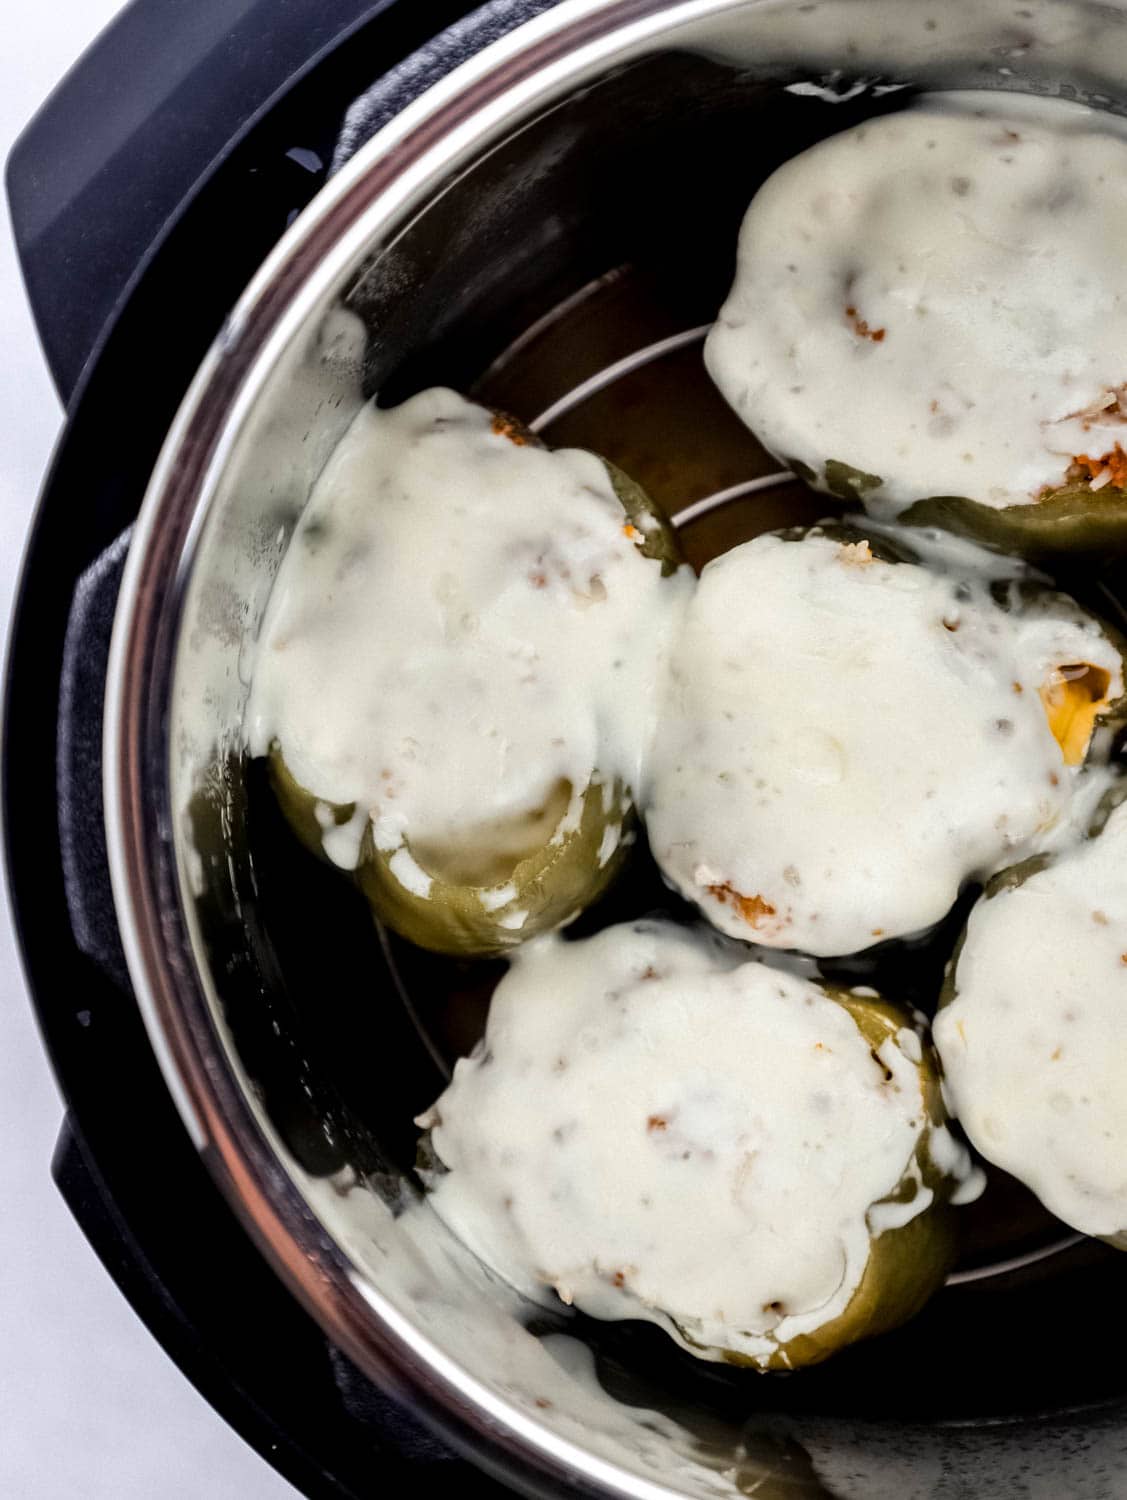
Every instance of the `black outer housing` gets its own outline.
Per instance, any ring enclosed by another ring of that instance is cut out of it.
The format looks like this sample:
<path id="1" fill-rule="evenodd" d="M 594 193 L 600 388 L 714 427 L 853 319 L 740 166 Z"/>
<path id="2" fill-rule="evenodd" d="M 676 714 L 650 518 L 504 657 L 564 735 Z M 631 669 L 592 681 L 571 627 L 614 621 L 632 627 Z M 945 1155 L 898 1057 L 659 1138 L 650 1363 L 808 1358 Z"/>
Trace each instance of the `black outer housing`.
<path id="1" fill-rule="evenodd" d="M 133 0 L 84 54 L 17 142 L 9 159 L 7 186 L 24 277 L 47 360 L 64 402 L 70 398 L 104 329 L 154 247 L 208 175 L 228 160 L 240 139 L 353 32 L 356 50 L 334 69 L 340 94 L 311 99 L 310 119 L 295 121 L 291 146 L 311 148 L 324 160 L 332 151 L 335 124 L 349 95 L 467 7 L 429 2 L 414 19 L 394 0 Z M 261 222 L 262 250 L 277 236 L 262 212 L 270 203 L 272 183 L 255 181 L 261 172 L 285 172 L 285 146 L 245 164 L 241 183 L 251 200 L 226 235 L 220 221 L 207 258 L 224 262 L 253 219 Z M 333 79 L 325 73 L 320 87 L 333 90 Z"/>
<path id="2" fill-rule="evenodd" d="M 67 407 L 67 422 L 41 495 L 27 547 L 9 646 L 2 764 L 6 859 L 14 918 L 38 1021 L 68 1108 L 52 1166 L 56 1183 L 94 1249 L 154 1336 L 228 1422 L 305 1495 L 353 1500 L 441 1481 L 470 1496 L 499 1494 L 498 1486 L 431 1436 L 352 1367 L 271 1273 L 200 1162 L 167 1093 L 130 990 L 109 890 L 101 799 L 101 716 L 106 656 L 126 538 L 163 439 L 190 379 L 233 302 L 282 231 L 324 181 L 349 101 L 468 10 L 458 0 L 134 0 L 82 58 L 25 131 L 8 159 L 6 183 L 22 271 L 51 374 Z M 373 90 L 366 118 L 375 126 L 481 45 L 543 7 L 545 0 L 487 6 Z"/>
<path id="3" fill-rule="evenodd" d="M 190 380 L 231 305 L 284 228 L 323 182 L 349 101 L 367 89 L 361 132 L 377 127 L 451 66 L 550 0 L 499 0 L 465 18 L 457 0 L 137 0 L 77 67 L 16 146 L 8 166 L 8 191 L 30 299 L 69 418 L 32 527 L 10 647 L 1 767 L 13 909 L 40 1024 L 69 1109 L 53 1167 L 57 1183 L 88 1238 L 153 1334 L 224 1417 L 307 1496 L 358 1500 L 420 1484 L 452 1483 L 470 1497 L 499 1494 L 498 1484 L 453 1455 L 354 1369 L 271 1273 L 197 1157 L 172 1104 L 130 992 L 108 882 L 101 796 L 101 724 L 106 652 L 127 537 L 160 446 Z M 991 1454 L 1011 1456 L 1038 1426 L 1058 1422 L 1062 1446 L 1077 1445 L 1120 1409 L 1106 1389 L 1125 1315 L 1116 1256 L 1090 1245 L 1070 1268 L 1065 1304 L 1096 1307 L 1084 1345 L 1045 1363 L 1035 1318 L 1047 1292 L 1032 1274 L 999 1309 L 987 1291 L 932 1305 L 920 1318 L 949 1357 L 922 1383 L 910 1342 L 893 1336 L 797 1388 L 776 1382 L 759 1386 L 746 1440 L 793 1461 L 799 1488 L 811 1477 L 787 1410 L 846 1411 L 843 1442 L 879 1391 L 887 1452 L 901 1459 L 913 1432 L 931 1431 L 930 1402 L 941 1402 L 947 1466 L 935 1492 L 962 1498 L 968 1463 L 982 1464 L 976 1493 L 999 1495 Z M 663 1397 L 684 1379 L 691 1401 L 700 1391 L 657 1330 L 608 1323 L 597 1330 L 607 1366 L 646 1370 Z M 711 1395 L 731 1421 L 748 1420 L 747 1395 L 715 1383 Z M 133 115 L 113 97 L 142 75 L 150 112 Z M 981 1317 L 990 1318 L 990 1342 L 968 1366 L 965 1356 Z M 1118 1495 L 1117 1478 L 1099 1455 L 1093 1482 Z"/>

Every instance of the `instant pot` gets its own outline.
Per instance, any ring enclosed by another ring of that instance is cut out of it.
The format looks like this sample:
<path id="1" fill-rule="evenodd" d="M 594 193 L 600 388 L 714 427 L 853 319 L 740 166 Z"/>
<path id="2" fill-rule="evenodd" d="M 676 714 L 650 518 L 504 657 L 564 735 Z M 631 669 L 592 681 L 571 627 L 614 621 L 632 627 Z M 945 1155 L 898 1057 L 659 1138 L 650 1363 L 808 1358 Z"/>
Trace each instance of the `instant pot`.
<path id="1" fill-rule="evenodd" d="M 361 1497 L 431 1481 L 486 1495 L 837 1497 L 841 1500 L 1116 1500 L 1127 1495 L 1127 1279 L 1116 1251 L 1063 1232 L 998 1187 L 950 1284 L 910 1326 L 796 1376 L 765 1377 L 691 1360 L 646 1324 L 606 1324 L 523 1302 L 473 1261 L 428 1212 L 412 1172 L 418 1115 L 477 1036 L 498 967 L 427 956 L 373 927 L 364 906 L 294 847 L 240 738 L 249 651 L 278 563 L 319 468 L 361 403 L 448 383 L 524 418 L 555 443 L 584 443 L 618 462 L 666 506 L 698 562 L 742 535 L 824 511 L 773 466 L 700 374 L 700 342 L 730 280 L 740 215 L 760 180 L 797 149 L 930 88 L 981 88 L 1052 94 L 1127 114 L 1127 4 L 1070 0 L 501 0 L 464 16 L 460 5 L 326 0 L 135 1 L 62 84 L 12 152 L 7 185 L 32 309 L 68 415 L 27 553 L 8 666 L 4 789 L 10 886 L 34 1000 L 68 1107 L 53 1172 L 91 1243 L 157 1338 L 229 1421 L 308 1496 Z M 617 916 L 655 898 L 643 877 L 611 898 Z"/>

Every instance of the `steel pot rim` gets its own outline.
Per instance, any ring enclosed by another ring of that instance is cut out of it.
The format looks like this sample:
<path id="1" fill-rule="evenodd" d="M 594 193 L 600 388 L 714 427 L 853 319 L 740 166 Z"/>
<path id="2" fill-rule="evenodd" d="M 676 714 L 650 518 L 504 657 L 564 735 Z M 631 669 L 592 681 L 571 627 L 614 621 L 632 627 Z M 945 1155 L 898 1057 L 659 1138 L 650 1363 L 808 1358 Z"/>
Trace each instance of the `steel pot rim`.
<path id="1" fill-rule="evenodd" d="M 494 1472 L 529 1489 L 566 1487 L 594 1494 L 669 1500 L 676 1494 L 562 1439 L 500 1398 L 413 1329 L 319 1222 L 276 1156 L 230 1069 L 217 1062 L 221 1048 L 195 965 L 186 915 L 180 902 L 173 845 L 167 710 L 179 621 L 204 515 L 240 427 L 271 369 L 320 301 L 359 257 L 378 223 L 400 223 L 454 165 L 613 60 L 639 53 L 678 25 L 746 6 L 748 0 L 566 0 L 482 50 L 439 82 L 381 130 L 320 192 L 256 273 L 199 369 L 162 448 L 136 523 L 116 616 L 105 690 L 103 788 L 109 865 L 119 927 L 136 998 L 169 1091 L 205 1165 L 273 1268 L 326 1332 L 371 1378 L 421 1411 L 444 1436 Z"/>

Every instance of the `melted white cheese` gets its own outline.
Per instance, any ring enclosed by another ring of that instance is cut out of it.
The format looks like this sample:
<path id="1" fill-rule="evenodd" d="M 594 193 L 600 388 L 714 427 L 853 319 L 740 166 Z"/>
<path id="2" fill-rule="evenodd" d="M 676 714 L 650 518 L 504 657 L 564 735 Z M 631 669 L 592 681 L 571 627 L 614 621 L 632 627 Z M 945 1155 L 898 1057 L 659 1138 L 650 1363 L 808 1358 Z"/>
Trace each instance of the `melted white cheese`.
<path id="1" fill-rule="evenodd" d="M 1111 698 L 1123 691 L 1119 654 L 1094 620 L 1057 594 L 1041 606 L 1005 610 L 993 601 L 983 576 L 878 560 L 864 543 L 843 544 L 816 533 L 799 542 L 764 535 L 714 560 L 704 571 L 671 661 L 646 813 L 652 850 L 667 879 L 725 932 L 760 943 L 821 955 L 844 954 L 927 928 L 948 912 L 963 881 L 1009 864 L 1065 827 L 1081 775 L 1064 763 L 1038 691 L 1063 664 L 1092 663 L 1108 672 Z"/>
<path id="2" fill-rule="evenodd" d="M 757 192 L 742 226 L 735 283 L 706 345 L 707 366 L 723 394 L 771 452 L 822 473 L 826 460 L 839 460 L 884 481 L 864 498 L 875 513 L 892 513 L 927 495 L 964 495 L 992 507 L 1025 503 L 1064 481 L 1073 457 L 1114 454 L 1127 429 L 1127 304 L 1122 265 L 1127 233 L 1127 143 L 1122 120 L 1061 100 L 973 93 L 926 97 L 919 105 L 835 135 L 783 165 Z M 1097 488 L 1109 482 L 1114 469 L 1098 464 L 1087 471 Z"/>
<path id="3" fill-rule="evenodd" d="M 930 1189 L 886 1213 L 884 1201 L 911 1172 L 925 1119 L 914 1032 L 885 1043 L 878 1062 L 847 1011 L 813 982 L 752 961 L 717 937 L 650 921 L 610 929 L 583 942 L 540 939 L 522 950 L 494 995 L 485 1040 L 472 1057 L 458 1061 L 451 1085 L 419 1124 L 432 1127 L 434 1149 L 449 1171 L 434 1180 L 432 1202 L 437 1213 L 484 1262 L 529 1296 L 553 1286 L 563 1300 L 599 1318 L 650 1318 L 716 1356 L 725 1348 L 765 1361 L 781 1343 L 824 1326 L 846 1309 L 868 1263 L 872 1236 L 925 1210 Z"/>
<path id="4" fill-rule="evenodd" d="M 1127 804 L 1113 813 L 1101 835 L 1063 854 L 1048 869 L 975 905 L 954 974 L 956 998 L 937 1015 L 934 1030 L 946 1077 L 945 1093 L 972 1141 L 985 1157 L 1025 1182 L 1054 1214 L 1084 1233 L 1113 1237 L 1127 1229 Z"/>
<path id="5" fill-rule="evenodd" d="M 368 406 L 358 415 L 318 480 L 277 577 L 261 632 L 247 717 L 249 749 L 263 755 L 277 741 L 291 775 L 326 804 L 355 804 L 381 850 L 397 850 L 408 837 L 416 858 L 482 844 L 520 847 L 530 812 L 548 803 L 562 782 L 573 790 L 557 835 L 578 821 L 581 795 L 596 776 L 638 789 L 654 716 L 655 685 L 678 604 L 691 585 L 688 570 L 663 580 L 659 563 L 642 556 L 602 461 L 586 452 L 517 445 L 496 429 L 490 413 L 448 390 L 434 388 L 389 411 Z M 402 850 L 391 864 L 408 890 L 425 896 L 429 875 Z M 355 864 L 361 837 L 334 833 L 330 857 Z"/>

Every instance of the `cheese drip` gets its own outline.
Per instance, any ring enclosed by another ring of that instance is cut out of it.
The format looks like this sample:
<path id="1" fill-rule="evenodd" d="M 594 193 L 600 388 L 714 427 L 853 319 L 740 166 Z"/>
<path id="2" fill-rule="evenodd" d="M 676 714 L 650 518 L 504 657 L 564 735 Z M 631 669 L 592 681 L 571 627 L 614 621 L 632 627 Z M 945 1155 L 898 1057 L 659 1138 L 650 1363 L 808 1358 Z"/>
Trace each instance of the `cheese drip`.
<path id="1" fill-rule="evenodd" d="M 253 755 L 277 747 L 293 780 L 325 804 L 324 821 L 336 863 L 356 865 L 366 836 L 383 852 L 397 851 L 406 888 L 421 894 L 430 875 L 469 884 L 499 885 L 520 858 L 579 824 L 581 797 L 595 781 L 638 791 L 653 723 L 656 684 L 679 605 L 691 583 L 687 569 L 663 579 L 661 565 L 639 551 L 645 535 L 627 520 L 605 464 L 591 453 L 534 446 L 509 424 L 448 390 L 434 388 L 389 411 L 369 406 L 359 414 L 318 480 L 277 576 L 258 642 L 246 732 Z M 342 838 L 332 808 L 357 809 Z"/>
<path id="2" fill-rule="evenodd" d="M 935 1035 L 946 1075 L 945 1090 L 968 1135 L 984 1156 L 1026 1183 L 1053 1213 L 1081 1232 L 1127 1241 L 1127 898 L 1127 804 L 1114 811 L 1102 831 L 1019 884 L 1007 884 L 974 907 L 950 982 L 953 999 L 936 1016 Z"/>
<path id="3" fill-rule="evenodd" d="M 1123 486 L 1127 472 L 1127 298 L 1123 292 L 1122 247 L 1127 239 L 1127 141 L 1122 120 L 1070 102 L 994 93 L 927 95 L 917 105 L 837 134 L 785 163 L 759 189 L 742 224 L 735 281 L 706 345 L 707 367 L 726 398 L 773 454 L 806 465 L 823 487 L 850 485 L 875 514 L 892 515 L 925 496 L 965 496 L 992 508 L 1026 504 L 1063 485 Z"/>
<path id="4" fill-rule="evenodd" d="M 821 955 L 845 954 L 930 927 L 947 913 L 962 886 L 1045 846 L 1068 828 L 1096 715 L 1124 692 L 1119 651 L 1096 621 L 1063 595 L 1027 594 L 1012 580 L 998 602 L 987 575 L 966 564 L 976 551 L 960 543 L 955 571 L 881 559 L 865 541 L 843 542 L 816 532 L 797 542 L 766 534 L 718 558 L 705 569 L 671 661 L 655 753 L 647 817 L 651 846 L 666 878 L 726 933 L 763 944 Z"/>
<path id="5" fill-rule="evenodd" d="M 716 936 L 650 921 L 610 929 L 584 942 L 541 939 L 524 948 L 494 995 L 485 1039 L 474 1055 L 458 1062 L 451 1085 L 421 1121 L 445 1170 L 433 1177 L 431 1201 L 437 1213 L 486 1264 L 533 1298 L 551 1286 L 564 1301 L 600 1318 L 650 1318 L 705 1358 L 721 1358 L 725 1350 L 764 1364 L 791 1340 L 818 1331 L 845 1313 L 865 1274 L 874 1237 L 902 1227 L 927 1210 L 935 1195 L 921 1180 L 916 1154 L 927 1126 L 917 1033 L 905 1027 L 874 1050 L 847 1010 L 813 981 L 754 962 Z M 955 1148 L 950 1163 L 960 1175 L 970 1174 L 966 1154 Z"/>

